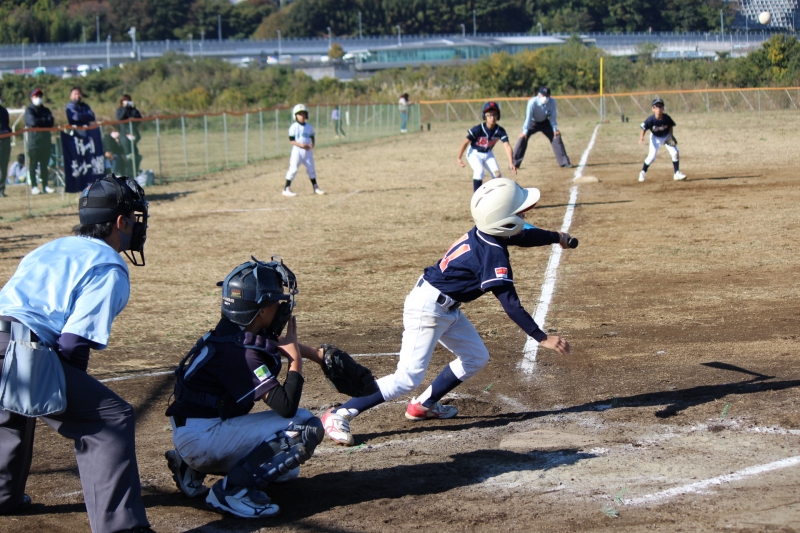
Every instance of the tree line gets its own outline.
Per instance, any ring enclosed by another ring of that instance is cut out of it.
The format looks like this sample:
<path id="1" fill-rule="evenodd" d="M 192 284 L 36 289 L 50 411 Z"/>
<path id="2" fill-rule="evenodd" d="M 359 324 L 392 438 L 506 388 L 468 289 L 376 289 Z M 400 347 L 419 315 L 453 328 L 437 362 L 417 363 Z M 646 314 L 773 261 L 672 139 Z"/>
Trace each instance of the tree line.
<path id="1" fill-rule="evenodd" d="M 726 15 L 728 24 L 734 13 L 735 3 L 718 0 L 293 0 L 244 0 L 235 4 L 227 0 L 0 0 L 0 43 L 29 43 L 94 41 L 98 35 L 104 41 L 109 35 L 114 41 L 127 40 L 129 27 L 136 27 L 138 40 L 154 40 L 200 38 L 218 38 L 218 21 L 221 21 L 223 39 L 275 38 L 279 29 L 285 37 L 321 36 L 327 34 L 329 27 L 334 35 L 358 36 L 360 13 L 363 35 L 388 35 L 396 32 L 397 25 L 403 34 L 449 34 L 473 31 L 473 12 L 476 32 L 609 32 L 654 31 L 717 31 L 720 26 L 720 11 Z"/>

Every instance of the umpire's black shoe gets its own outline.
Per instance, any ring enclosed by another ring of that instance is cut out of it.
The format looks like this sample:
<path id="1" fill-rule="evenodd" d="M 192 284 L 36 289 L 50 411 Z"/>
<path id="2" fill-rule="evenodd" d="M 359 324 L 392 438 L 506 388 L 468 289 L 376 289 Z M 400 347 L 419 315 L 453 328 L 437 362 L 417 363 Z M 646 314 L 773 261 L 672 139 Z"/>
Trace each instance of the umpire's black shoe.
<path id="1" fill-rule="evenodd" d="M 573 165 L 570 163 L 567 164 L 562 166 L 562 168 L 573 168 Z"/>
<path id="2" fill-rule="evenodd" d="M 8 515 L 13 514 L 24 511 L 32 506 L 32 501 L 31 497 L 27 494 L 23 494 L 22 498 L 19 504 L 13 509 L 9 511 L 1 512 L 0 511 L 0 515 Z"/>

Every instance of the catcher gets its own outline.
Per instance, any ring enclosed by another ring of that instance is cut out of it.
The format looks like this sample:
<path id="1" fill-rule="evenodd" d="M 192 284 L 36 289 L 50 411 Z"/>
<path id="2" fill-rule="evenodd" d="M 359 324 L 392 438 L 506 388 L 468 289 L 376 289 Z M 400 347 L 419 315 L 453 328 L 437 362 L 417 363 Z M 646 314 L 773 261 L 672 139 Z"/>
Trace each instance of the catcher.
<path id="1" fill-rule="evenodd" d="M 288 481 L 299 476 L 299 466 L 309 459 L 325 434 L 320 419 L 299 406 L 303 385 L 303 358 L 318 363 L 337 389 L 352 396 L 368 395 L 378 390 L 372 374 L 335 346 L 325 345 L 317 349 L 298 343 L 296 323 L 292 314 L 298 289 L 295 276 L 280 258 L 273 257 L 269 263 L 253 259 L 234 269 L 222 283 L 222 316 L 215 328 L 199 339 L 177 367 L 173 402 L 166 411 L 171 420 L 175 449 L 164 454 L 177 486 L 188 497 L 206 496 L 206 503 L 216 510 L 245 518 L 273 517 L 280 511 L 264 491 L 270 482 Z M 206 474 L 225 475 L 209 489 L 203 482 Z M 250 413 L 257 400 L 263 400 L 271 409 Z M 289 371 L 282 385 L 278 379 L 284 358 Z"/>

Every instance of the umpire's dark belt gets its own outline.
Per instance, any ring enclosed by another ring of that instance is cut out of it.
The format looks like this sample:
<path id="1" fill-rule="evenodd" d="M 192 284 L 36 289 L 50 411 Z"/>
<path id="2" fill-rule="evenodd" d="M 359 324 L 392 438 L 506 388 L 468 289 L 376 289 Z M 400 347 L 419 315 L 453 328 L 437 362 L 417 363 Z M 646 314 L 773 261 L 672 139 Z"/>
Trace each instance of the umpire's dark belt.
<path id="1" fill-rule="evenodd" d="M 4 316 L 0 318 L 0 332 L 11 333 L 11 326 L 12 322 L 19 322 L 19 321 L 10 317 Z M 30 334 L 30 342 L 34 343 L 39 342 L 39 338 L 31 329 Z"/>
<path id="2" fill-rule="evenodd" d="M 447 297 L 442 293 L 440 293 L 437 299 L 437 304 L 444 305 L 447 301 Z M 454 310 L 460 308 L 461 302 L 454 301 L 448 308 L 448 310 Z M 424 278 L 420 277 L 417 287 L 421 287 L 425 282 Z"/>

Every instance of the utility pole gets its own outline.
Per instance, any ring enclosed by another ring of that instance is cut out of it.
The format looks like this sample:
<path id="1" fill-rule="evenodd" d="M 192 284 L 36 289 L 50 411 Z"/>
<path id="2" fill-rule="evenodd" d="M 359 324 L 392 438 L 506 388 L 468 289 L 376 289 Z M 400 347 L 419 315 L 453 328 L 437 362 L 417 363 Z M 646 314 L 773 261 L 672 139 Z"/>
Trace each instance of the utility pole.
<path id="1" fill-rule="evenodd" d="M 473 37 L 476 37 L 476 11 L 477 10 L 473 9 Z"/>
<path id="2" fill-rule="evenodd" d="M 539 35 L 542 36 L 543 34 L 543 30 L 541 22 L 539 22 L 537 23 L 539 30 Z"/>
<path id="3" fill-rule="evenodd" d="M 328 50 L 330 50 L 332 46 L 332 38 L 331 27 L 327 27 L 328 37 Z"/>
<path id="4" fill-rule="evenodd" d="M 110 33 L 107 37 L 106 42 L 106 48 L 107 64 L 107 68 L 111 68 L 110 53 L 111 36 Z"/>
<path id="5" fill-rule="evenodd" d="M 278 39 L 278 63 L 280 64 L 282 53 L 281 30 L 275 30 L 277 31 Z"/>
<path id="6" fill-rule="evenodd" d="M 218 14 L 218 42 L 222 43 L 221 42 L 222 40 L 221 21 L 221 14 Z"/>
<path id="7" fill-rule="evenodd" d="M 200 56 L 203 57 L 204 45 L 204 37 L 205 31 L 206 30 L 202 29 L 200 31 L 201 40 L 200 47 Z"/>
<path id="8" fill-rule="evenodd" d="M 399 25 L 394 26 L 397 30 L 398 42 L 398 46 L 402 46 L 401 39 L 401 29 Z"/>
<path id="9" fill-rule="evenodd" d="M 465 26 L 462 22 L 460 25 L 462 29 L 462 38 L 465 38 Z"/>
<path id="10" fill-rule="evenodd" d="M 135 27 L 131 27 L 128 32 L 128 35 L 131 37 L 132 41 L 132 53 L 135 54 L 136 48 L 136 29 Z"/>
<path id="11" fill-rule="evenodd" d="M 724 25 L 723 10 L 720 10 L 720 14 L 721 30 L 721 36 L 724 36 Z"/>
<path id="12" fill-rule="evenodd" d="M 359 39 L 363 39 L 362 28 L 362 15 L 360 11 L 358 13 L 358 23 Z"/>
<path id="13" fill-rule="evenodd" d="M 98 45 L 100 42 L 100 27 L 99 16 L 96 16 L 96 38 Z"/>

